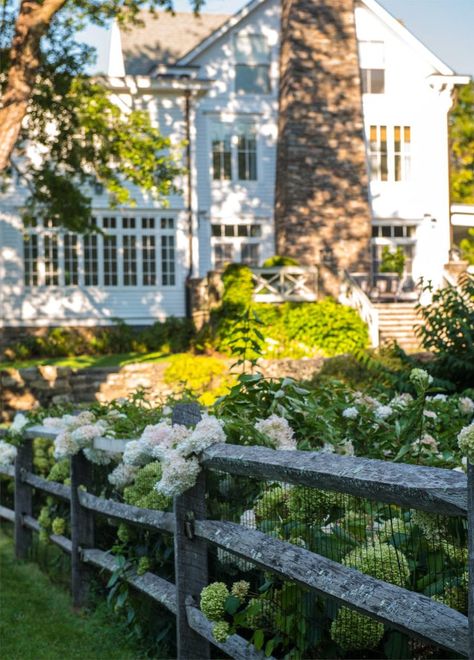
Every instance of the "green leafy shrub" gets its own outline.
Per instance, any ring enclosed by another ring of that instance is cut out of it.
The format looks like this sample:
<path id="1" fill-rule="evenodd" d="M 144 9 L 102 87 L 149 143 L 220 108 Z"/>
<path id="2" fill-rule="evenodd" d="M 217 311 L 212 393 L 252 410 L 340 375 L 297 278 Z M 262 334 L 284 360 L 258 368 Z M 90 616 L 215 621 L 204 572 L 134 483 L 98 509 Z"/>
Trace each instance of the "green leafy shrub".
<path id="1" fill-rule="evenodd" d="M 400 277 L 403 273 L 405 264 L 405 255 L 403 250 L 399 245 L 394 252 L 389 246 L 384 246 L 382 250 L 382 258 L 380 266 L 380 272 L 385 273 L 397 273 Z"/>
<path id="2" fill-rule="evenodd" d="M 474 276 L 466 273 L 458 282 L 458 287 L 445 287 L 433 293 L 431 304 L 424 306 L 418 305 L 418 311 L 423 318 L 423 322 L 418 329 L 418 334 L 425 349 L 432 352 L 435 357 L 434 361 L 426 366 L 432 375 L 453 382 L 459 390 L 471 386 L 474 382 Z M 429 284 L 424 290 L 432 293 L 432 288 Z"/>
<path id="3" fill-rule="evenodd" d="M 468 237 L 461 240 L 459 246 L 461 251 L 461 255 L 462 259 L 468 261 L 470 265 L 474 265 L 474 228 L 468 229 Z"/>
<path id="4" fill-rule="evenodd" d="M 228 373 L 228 368 L 224 361 L 215 357 L 205 356 L 196 356 L 188 353 L 175 356 L 164 372 L 165 382 L 173 386 L 176 392 L 187 391 L 198 397 L 203 404 L 210 405 L 218 397 L 226 394 L 235 381 L 233 377 Z"/>
<path id="5" fill-rule="evenodd" d="M 145 345 L 147 351 L 158 351 L 176 353 L 184 352 L 189 349 L 194 330 L 192 322 L 188 319 L 184 318 L 178 318 L 171 316 L 162 322 L 158 321 L 148 328 L 144 329 L 139 335 L 139 341 Z"/>
<path id="6" fill-rule="evenodd" d="M 245 309 L 251 303 L 253 290 L 253 282 L 251 269 L 247 266 L 243 264 L 230 264 L 225 270 L 222 276 L 224 287 L 224 291 L 222 301 L 222 307 L 225 313 L 233 309 Z"/>
<path id="7" fill-rule="evenodd" d="M 299 266 L 299 262 L 295 259 L 291 257 L 285 256 L 275 255 L 263 261 L 262 268 L 269 268 L 289 266 Z"/>

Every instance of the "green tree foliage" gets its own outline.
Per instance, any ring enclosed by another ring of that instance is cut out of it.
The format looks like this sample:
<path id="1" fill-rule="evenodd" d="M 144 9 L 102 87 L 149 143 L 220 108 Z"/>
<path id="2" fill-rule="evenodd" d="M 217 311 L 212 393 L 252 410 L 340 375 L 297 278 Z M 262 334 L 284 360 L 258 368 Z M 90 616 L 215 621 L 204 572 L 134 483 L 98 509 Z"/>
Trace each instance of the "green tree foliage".
<path id="1" fill-rule="evenodd" d="M 450 117 L 450 134 L 452 158 L 451 169 L 451 187 L 452 201 L 460 203 L 474 203 L 474 81 L 468 85 L 462 86 L 458 92 L 457 101 Z"/>
<path id="2" fill-rule="evenodd" d="M 177 163 L 177 155 L 170 150 L 170 142 L 152 125 L 147 112 L 120 107 L 113 101 L 105 80 L 86 76 L 86 70 L 95 57 L 93 49 L 76 42 L 77 33 L 88 21 L 102 26 L 115 17 L 121 24 L 138 23 L 138 11 L 144 6 L 172 8 L 172 0 L 108 0 L 101 2 L 87 0 L 71 4 L 56 0 L 56 11 L 46 26 L 25 26 L 28 16 L 54 0 L 29 0 L 30 14 L 24 2 L 19 5 L 13 0 L 5 0 L 0 18 L 0 113 L 19 103 L 12 91 L 16 78 L 33 79 L 27 92 L 24 116 L 17 112 L 21 127 L 3 175 L 3 184 L 13 179 L 24 185 L 28 190 L 24 213 L 26 221 L 41 216 L 75 231 L 93 230 L 90 221 L 91 194 L 98 184 L 109 193 L 110 203 L 133 205 L 134 201 L 123 182 L 127 180 L 159 198 L 168 195 L 174 188 L 173 183 L 180 170 Z M 19 31 L 22 27 L 27 30 L 43 33 L 32 47 L 27 40 L 18 47 Z M 37 49 L 29 59 L 24 54 L 28 48 Z M 30 153 L 33 142 L 36 150 L 36 158 Z"/>
<path id="3" fill-rule="evenodd" d="M 468 237 L 461 240 L 459 245 L 461 252 L 461 257 L 467 261 L 468 261 L 470 265 L 474 265 L 474 229 L 472 228 L 468 230 Z"/>
<path id="4" fill-rule="evenodd" d="M 397 273 L 400 277 L 403 273 L 405 264 L 405 256 L 402 248 L 399 245 L 394 251 L 388 246 L 384 246 L 382 250 L 382 261 L 380 267 L 380 272 L 384 273 L 388 272 Z"/>

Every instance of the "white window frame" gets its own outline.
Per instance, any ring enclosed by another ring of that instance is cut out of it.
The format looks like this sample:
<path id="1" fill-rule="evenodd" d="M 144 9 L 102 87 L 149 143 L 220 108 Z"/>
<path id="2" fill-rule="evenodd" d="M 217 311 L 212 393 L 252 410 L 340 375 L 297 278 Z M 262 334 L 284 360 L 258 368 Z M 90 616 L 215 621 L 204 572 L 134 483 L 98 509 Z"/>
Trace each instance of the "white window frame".
<path id="1" fill-rule="evenodd" d="M 407 124 L 380 124 L 370 123 L 366 128 L 370 181 L 382 183 L 405 183 L 410 182 L 411 178 L 413 135 L 413 128 Z M 400 134 L 399 146 L 398 150 L 396 138 Z M 400 164 L 397 170 L 397 160 Z M 375 140 L 371 139 L 375 134 Z M 385 133 L 385 141 L 383 138 Z"/>
<path id="2" fill-rule="evenodd" d="M 261 150 L 258 127 L 255 122 L 248 120 L 239 120 L 233 123 L 213 121 L 210 130 L 210 147 L 211 161 L 210 165 L 211 169 L 211 181 L 213 186 L 219 186 L 226 183 L 244 185 L 256 185 L 261 178 L 261 169 L 260 156 Z M 227 136 L 230 142 L 230 177 L 215 177 L 214 162 L 214 148 L 215 137 L 220 135 Z M 247 176 L 241 178 L 241 171 L 239 167 L 239 154 L 243 152 L 245 155 L 246 165 L 245 170 L 249 173 L 252 168 L 250 158 L 254 157 L 254 166 L 255 174 L 254 178 Z M 245 151 L 239 148 L 239 141 L 245 137 L 247 142 Z M 250 141 L 254 141 L 254 148 L 249 146 Z"/>
<path id="3" fill-rule="evenodd" d="M 272 62 L 271 45 L 263 34 L 245 33 L 234 33 L 234 93 L 238 96 L 254 96 L 261 97 L 272 95 L 272 75 L 271 66 Z M 251 69 L 265 68 L 267 76 L 267 87 L 265 91 L 260 92 L 237 89 L 238 72 L 237 67 L 245 67 Z M 259 40 L 264 45 L 260 53 L 258 48 L 254 49 L 251 45 L 252 40 L 256 41 Z M 245 46 L 243 50 L 239 48 L 239 40 L 243 45 L 247 39 L 248 45 L 248 53 L 244 52 Z"/>

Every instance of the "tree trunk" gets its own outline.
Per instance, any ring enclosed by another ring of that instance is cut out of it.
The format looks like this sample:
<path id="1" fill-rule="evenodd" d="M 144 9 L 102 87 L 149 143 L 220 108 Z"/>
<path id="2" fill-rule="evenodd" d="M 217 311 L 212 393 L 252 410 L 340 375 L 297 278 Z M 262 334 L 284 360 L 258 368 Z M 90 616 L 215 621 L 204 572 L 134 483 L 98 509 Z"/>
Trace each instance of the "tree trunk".
<path id="1" fill-rule="evenodd" d="M 22 0 L 15 25 L 15 31 L 9 55 L 9 68 L 7 84 L 0 105 L 0 171 L 5 170 L 9 163 L 11 155 L 17 141 L 33 90 L 40 63 L 40 39 L 47 31 L 55 14 L 63 7 L 67 0 L 45 0 L 41 3 L 37 0 Z"/>

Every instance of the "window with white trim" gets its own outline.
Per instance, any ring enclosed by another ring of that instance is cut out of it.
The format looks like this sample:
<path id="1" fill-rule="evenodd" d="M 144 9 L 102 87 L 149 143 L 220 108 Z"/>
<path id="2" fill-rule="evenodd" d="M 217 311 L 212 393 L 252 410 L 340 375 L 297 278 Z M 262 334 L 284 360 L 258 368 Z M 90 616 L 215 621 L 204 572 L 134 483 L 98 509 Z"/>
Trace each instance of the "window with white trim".
<path id="1" fill-rule="evenodd" d="M 239 34 L 235 36 L 234 48 L 235 52 L 235 92 L 241 94 L 251 94 L 262 95 L 269 94 L 271 90 L 270 72 L 271 54 L 270 46 L 265 36 L 253 34 Z"/>
<path id="2" fill-rule="evenodd" d="M 411 158 L 411 127 L 399 125 L 395 126 L 380 125 L 370 125 L 369 131 L 368 152 L 370 171 L 370 177 L 372 181 L 397 182 L 410 180 Z"/>
<path id="3" fill-rule="evenodd" d="M 258 157 L 257 146 L 258 142 L 256 126 L 248 121 L 240 121 L 231 125 L 226 123 L 216 123 L 211 127 L 212 175 L 213 180 L 256 181 L 258 177 Z"/>
<path id="4" fill-rule="evenodd" d="M 234 261 L 234 247 L 232 243 L 218 243 L 214 245 L 214 268 L 217 270 L 224 270 L 226 266 Z"/>
<path id="5" fill-rule="evenodd" d="M 24 286 L 94 286 L 117 287 L 158 286 L 176 286 L 176 257 L 175 218 L 170 215 L 162 216 L 98 216 L 91 221 L 105 233 L 79 235 L 68 232 L 50 222 L 38 221 L 25 230 L 23 238 Z"/>
<path id="6" fill-rule="evenodd" d="M 241 263 L 245 264 L 252 267 L 258 267 L 260 262 L 260 247 L 258 243 L 244 243 L 241 247 Z"/>
<path id="7" fill-rule="evenodd" d="M 362 90 L 363 94 L 383 94 L 385 91 L 385 47 L 383 42 L 377 41 L 359 41 L 359 54 Z"/>
<path id="8" fill-rule="evenodd" d="M 211 243 L 213 254 L 213 261 L 215 270 L 223 270 L 228 263 L 237 262 L 244 263 L 253 267 L 258 267 L 260 263 L 261 253 L 262 224 L 254 221 L 242 219 L 241 221 L 232 223 L 215 221 L 211 223 Z"/>

